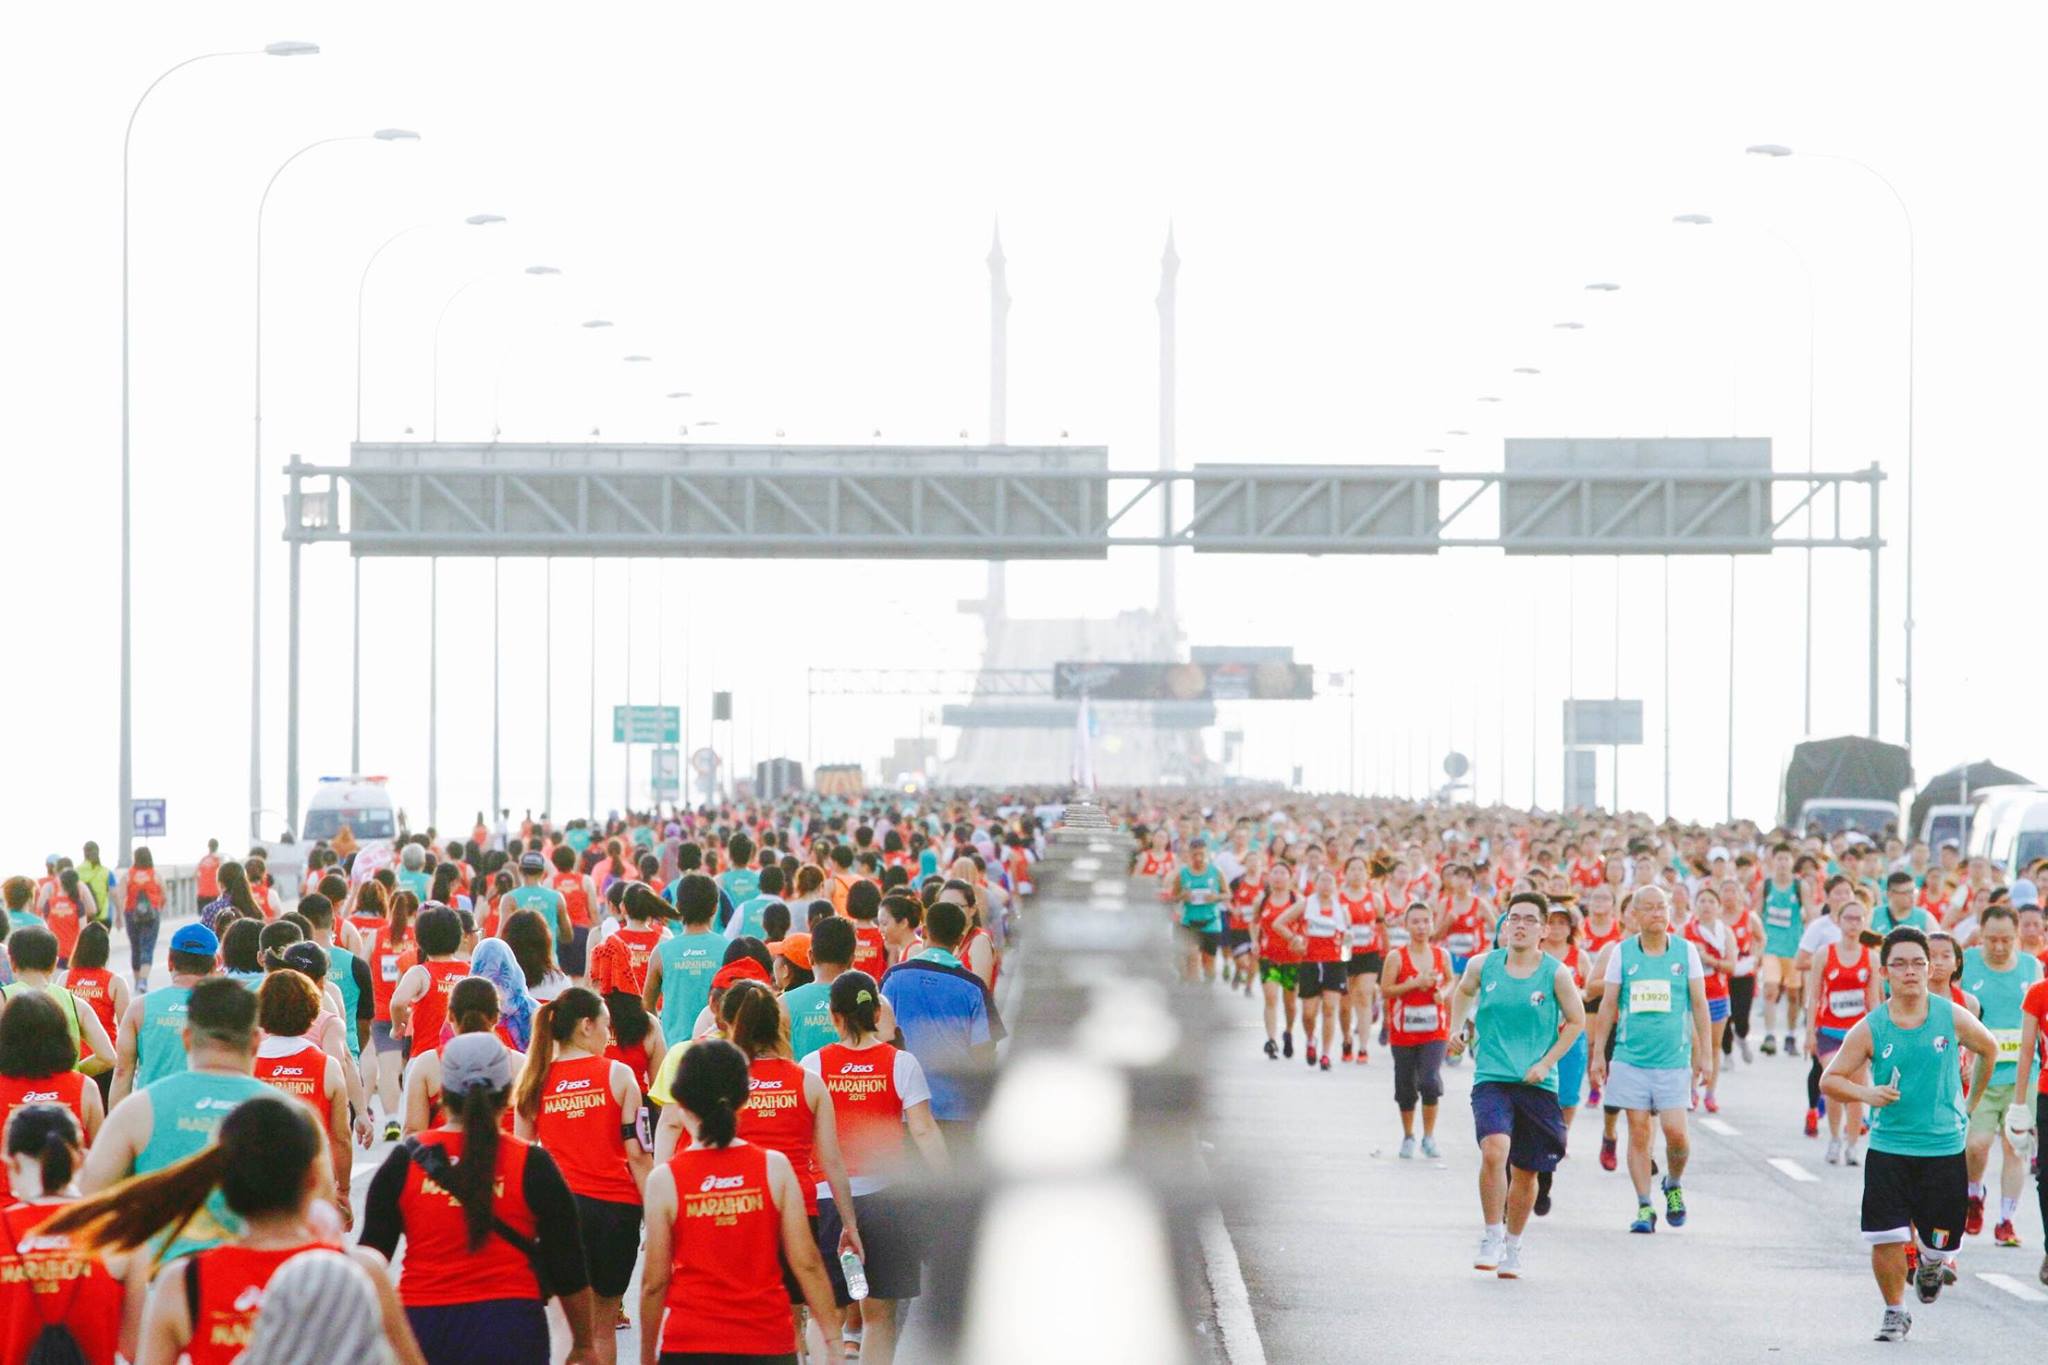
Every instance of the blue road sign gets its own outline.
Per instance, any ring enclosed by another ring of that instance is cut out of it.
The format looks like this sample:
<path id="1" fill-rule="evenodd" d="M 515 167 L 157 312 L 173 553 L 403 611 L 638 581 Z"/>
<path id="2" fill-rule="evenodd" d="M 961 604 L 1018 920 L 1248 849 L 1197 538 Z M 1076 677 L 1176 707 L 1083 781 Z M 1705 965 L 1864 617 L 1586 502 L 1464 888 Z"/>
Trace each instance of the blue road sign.
<path id="1" fill-rule="evenodd" d="M 166 831 L 166 803 L 165 799 L 137 798 L 132 801 L 132 820 L 133 832 L 136 837 L 163 837 Z"/>

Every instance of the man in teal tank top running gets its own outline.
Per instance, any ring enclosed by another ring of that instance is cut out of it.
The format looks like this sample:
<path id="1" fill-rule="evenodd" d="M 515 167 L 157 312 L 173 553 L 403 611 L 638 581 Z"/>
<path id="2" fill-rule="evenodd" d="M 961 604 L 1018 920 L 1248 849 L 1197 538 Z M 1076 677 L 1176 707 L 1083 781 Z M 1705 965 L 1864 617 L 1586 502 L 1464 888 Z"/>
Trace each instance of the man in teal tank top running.
<path id="1" fill-rule="evenodd" d="M 1464 1051 L 1463 1026 L 1469 1009 L 1478 1032 L 1471 1102 L 1481 1154 L 1480 1189 L 1485 1229 L 1473 1266 L 1509 1280 L 1521 1274 L 1521 1237 L 1537 1198 L 1539 1177 L 1554 1172 L 1567 1140 L 1558 1100 L 1556 1065 L 1584 1030 L 1584 1009 L 1571 971 L 1539 948 L 1548 899 L 1539 892 L 1523 891 L 1511 896 L 1501 927 L 1505 945 L 1470 959 L 1452 996 L 1449 1054 Z"/>
<path id="2" fill-rule="evenodd" d="M 1999 1045 L 1999 1059 L 1982 1103 L 1974 1110 L 1966 1150 L 1970 1184 L 1964 1234 L 1974 1236 L 1982 1232 L 1987 1192 L 1985 1182 L 1994 1138 L 2001 1149 L 2000 1203 L 1993 1237 L 2000 1246 L 2017 1247 L 2022 1243 L 2014 1223 L 2029 1164 L 2006 1131 L 2006 1111 L 2016 1101 L 2025 1107 L 2029 1097 L 2015 1092 L 2027 989 L 2043 975 L 2040 961 L 2018 949 L 2017 914 L 2006 905 L 1993 904 L 1981 913 L 1978 945 L 1965 951 L 1958 983 L 1980 1002 L 1979 1018 Z"/>
<path id="3" fill-rule="evenodd" d="M 1603 990 L 1589 1050 L 1589 1075 L 1603 1090 L 1603 1103 L 1626 1112 L 1629 1132 L 1627 1164 L 1639 1203 L 1631 1233 L 1654 1233 L 1657 1215 L 1651 1197 L 1653 1117 L 1664 1133 L 1666 1171 L 1662 1188 L 1667 1222 L 1675 1229 L 1689 1218 L 1681 1183 L 1689 1156 L 1687 1116 L 1695 1086 L 1702 1084 L 1709 1057 L 1711 1031 L 1700 957 L 1692 942 L 1671 937 L 1669 899 L 1659 887 L 1645 886 L 1631 898 L 1639 932 L 1617 943 L 1603 970 Z M 1603 1051 L 1610 1032 L 1617 1039 L 1611 1062 Z"/>
<path id="4" fill-rule="evenodd" d="M 110 1111 L 134 1091 L 187 1068 L 184 1038 L 190 989 L 216 970 L 219 945 L 216 935 L 197 921 L 180 927 L 171 938 L 168 959 L 170 982 L 137 994 L 119 1022 L 114 1076 L 108 1098 Z"/>
<path id="5" fill-rule="evenodd" d="M 1876 1341 L 1904 1341 L 1913 1320 L 1902 1302 L 1907 1275 L 1907 1245 L 1917 1237 L 1920 1249 L 1914 1284 L 1921 1303 L 1935 1301 L 1960 1242 L 1968 1205 L 1968 1173 L 1964 1152 L 1972 1114 L 1984 1100 L 2000 1047 L 1992 1032 L 1968 1013 L 1928 993 L 1928 937 L 1917 928 L 1901 925 L 1886 936 L 1879 958 L 1891 995 L 1852 1027 L 1821 1080 L 1821 1092 L 1834 1102 L 1869 1105 L 1871 1133 L 1864 1169 L 1861 1226 L 1885 1308 Z M 1964 1049 L 1976 1056 L 1967 1102 L 1963 1098 L 1959 1060 Z M 1871 1082 L 1858 1080 L 1867 1064 L 1872 1068 Z"/>
<path id="6" fill-rule="evenodd" d="M 88 1155 L 80 1182 L 88 1194 L 105 1189 L 134 1174 L 150 1174 L 196 1153 L 211 1143 L 225 1115 L 249 1097 L 276 1093 L 252 1075 L 255 1050 L 256 996 L 236 981 L 216 976 L 191 986 L 183 1040 L 189 1067 L 141 1088 L 113 1108 Z M 239 1234 L 241 1226 L 217 1189 L 172 1243 L 157 1252 L 165 1260 L 217 1245 Z"/>

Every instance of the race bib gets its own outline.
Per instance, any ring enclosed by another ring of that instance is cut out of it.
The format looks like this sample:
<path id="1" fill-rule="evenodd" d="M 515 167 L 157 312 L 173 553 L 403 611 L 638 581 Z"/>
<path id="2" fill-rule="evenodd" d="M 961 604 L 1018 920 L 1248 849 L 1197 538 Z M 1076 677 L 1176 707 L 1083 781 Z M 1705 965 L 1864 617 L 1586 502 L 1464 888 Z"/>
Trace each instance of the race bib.
<path id="1" fill-rule="evenodd" d="M 1672 994 L 1670 981 L 1658 979 L 1645 979 L 1630 981 L 1628 1000 L 1630 1013 L 1670 1013 L 1672 1006 Z"/>
<path id="2" fill-rule="evenodd" d="M 1999 1062 L 2017 1061 L 2020 1054 L 2022 1029 L 1992 1029 L 1989 1030 L 1997 1045 Z"/>
<path id="3" fill-rule="evenodd" d="M 1764 917 L 1767 927 L 1784 928 L 1791 926 L 1791 907 L 1773 906 L 1766 906 Z"/>
<path id="4" fill-rule="evenodd" d="M 1477 947 L 1477 935 L 1472 933 L 1453 933 L 1446 939 L 1446 946 L 1451 953 L 1461 956 L 1470 956 Z"/>
<path id="5" fill-rule="evenodd" d="M 1350 927 L 1350 942 L 1354 948 L 1369 949 L 1375 940 L 1375 926 L 1370 924 L 1354 924 Z"/>
<path id="6" fill-rule="evenodd" d="M 1828 997 L 1828 1009 L 1830 1014 L 1837 1018 L 1855 1019 L 1863 1016 L 1867 1009 L 1865 992 L 1860 990 L 1840 990 L 1830 993 Z"/>
<path id="7" fill-rule="evenodd" d="M 1425 1033 L 1437 1030 L 1441 1023 L 1440 1009 L 1434 1004 L 1426 1005 L 1406 1005 L 1402 1011 L 1401 1021 L 1402 1031 L 1409 1033 Z"/>
<path id="8" fill-rule="evenodd" d="M 379 958 L 382 980 L 394 983 L 400 978 L 397 955 L 385 955 Z"/>
<path id="9" fill-rule="evenodd" d="M 1404 926 L 1390 923 L 1386 930 L 1386 941 L 1389 948 L 1397 949 L 1406 947 L 1411 941 L 1410 935 Z"/>
<path id="10" fill-rule="evenodd" d="M 1758 959 L 1753 953 L 1739 957 L 1735 965 L 1732 975 L 1737 976 L 1750 976 L 1755 974 L 1758 966 Z"/>

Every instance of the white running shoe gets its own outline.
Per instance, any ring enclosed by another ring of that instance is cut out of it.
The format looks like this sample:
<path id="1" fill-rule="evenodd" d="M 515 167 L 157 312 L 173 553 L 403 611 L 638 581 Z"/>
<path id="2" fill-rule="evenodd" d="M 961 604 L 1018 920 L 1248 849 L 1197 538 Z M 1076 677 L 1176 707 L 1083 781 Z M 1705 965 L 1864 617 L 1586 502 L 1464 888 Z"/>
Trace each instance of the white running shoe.
<path id="1" fill-rule="evenodd" d="M 1754 1053 L 1748 1038 L 1738 1036 L 1737 1044 L 1745 1065 L 1754 1063 Z"/>
<path id="2" fill-rule="evenodd" d="M 1411 1135 L 1403 1138 L 1399 1148 L 1398 1157 L 1403 1160 L 1412 1160 L 1416 1153 L 1416 1139 Z"/>
<path id="3" fill-rule="evenodd" d="M 1485 1271 L 1496 1270 L 1500 1265 L 1505 1249 L 1505 1240 L 1504 1236 L 1488 1232 L 1483 1235 L 1473 1263 L 1475 1269 Z"/>
<path id="4" fill-rule="evenodd" d="M 1517 1243 L 1504 1245 L 1502 1254 L 1496 1270 L 1497 1277 L 1503 1279 L 1518 1279 L 1521 1272 L 1521 1246 Z"/>
<path id="5" fill-rule="evenodd" d="M 1440 1157 L 1440 1150 L 1434 1136 L 1424 1136 L 1421 1143 L 1421 1153 L 1426 1158 L 1435 1159 Z"/>
<path id="6" fill-rule="evenodd" d="M 1843 1142 L 1837 1138 L 1831 1138 L 1828 1143 L 1825 1159 L 1827 1164 L 1840 1165 L 1843 1159 Z"/>
<path id="7" fill-rule="evenodd" d="M 1860 1155 L 1858 1150 L 1859 1140 L 1851 1137 L 1846 1143 L 1844 1150 L 1844 1164 L 1850 1167 L 1860 1167 Z"/>
<path id="8" fill-rule="evenodd" d="M 1906 1339 L 1912 1324 L 1911 1315 L 1902 1307 L 1886 1307 L 1880 1330 L 1874 1340 L 1881 1342 L 1901 1342 Z"/>

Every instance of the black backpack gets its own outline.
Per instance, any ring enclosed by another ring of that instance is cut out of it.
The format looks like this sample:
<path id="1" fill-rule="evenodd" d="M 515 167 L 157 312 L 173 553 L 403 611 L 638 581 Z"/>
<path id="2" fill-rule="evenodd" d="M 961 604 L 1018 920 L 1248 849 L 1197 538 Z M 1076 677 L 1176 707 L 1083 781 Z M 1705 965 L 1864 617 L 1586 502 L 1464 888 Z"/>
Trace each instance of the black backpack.
<path id="1" fill-rule="evenodd" d="M 73 1279 L 71 1294 L 54 1319 L 44 1316 L 40 1293 L 30 1292 L 28 1299 L 42 1325 L 23 1359 L 23 1365 L 88 1365 L 87 1358 L 77 1340 L 65 1321 L 83 1285 L 85 1275 Z M 0 1230 L 4 1230 L 7 1255 L 17 1257 L 20 1243 L 4 1213 L 0 1213 Z"/>

